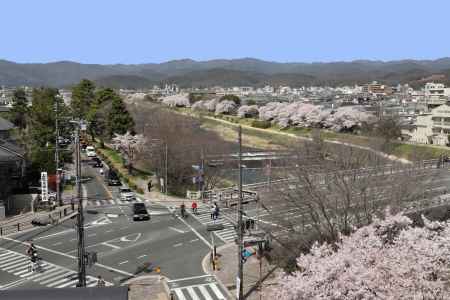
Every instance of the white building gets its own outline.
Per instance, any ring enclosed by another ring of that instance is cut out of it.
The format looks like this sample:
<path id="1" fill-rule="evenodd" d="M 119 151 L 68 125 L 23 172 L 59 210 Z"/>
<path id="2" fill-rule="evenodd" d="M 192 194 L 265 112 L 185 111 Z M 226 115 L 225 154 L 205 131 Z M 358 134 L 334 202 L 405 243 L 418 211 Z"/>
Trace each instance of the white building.
<path id="1" fill-rule="evenodd" d="M 444 104 L 448 101 L 450 94 L 450 88 L 446 88 L 444 84 L 438 83 L 426 83 L 424 88 L 423 91 L 423 97 L 421 100 L 428 105 L 440 105 Z"/>
<path id="2" fill-rule="evenodd" d="M 417 116 L 416 121 L 413 128 L 407 132 L 403 132 L 411 136 L 410 141 L 425 144 L 447 145 L 449 142 L 448 136 L 450 135 L 450 106 L 445 104 L 434 108 L 428 113 Z"/>

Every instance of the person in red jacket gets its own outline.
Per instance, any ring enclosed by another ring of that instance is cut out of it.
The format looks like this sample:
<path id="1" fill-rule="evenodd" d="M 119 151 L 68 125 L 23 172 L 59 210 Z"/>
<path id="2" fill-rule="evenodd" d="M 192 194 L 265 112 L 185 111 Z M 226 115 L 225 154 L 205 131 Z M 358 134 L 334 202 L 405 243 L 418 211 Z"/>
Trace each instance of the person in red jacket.
<path id="1" fill-rule="evenodd" d="M 191 206 L 193 214 L 197 214 L 197 203 L 194 201 L 193 201 Z"/>

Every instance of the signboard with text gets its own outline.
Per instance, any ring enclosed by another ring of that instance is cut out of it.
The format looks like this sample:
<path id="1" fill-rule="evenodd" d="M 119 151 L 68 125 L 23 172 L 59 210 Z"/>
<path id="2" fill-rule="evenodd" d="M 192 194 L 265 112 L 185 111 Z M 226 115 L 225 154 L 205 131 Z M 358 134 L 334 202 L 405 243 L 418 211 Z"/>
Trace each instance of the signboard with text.
<path id="1" fill-rule="evenodd" d="M 41 201 L 46 202 L 48 201 L 48 179 L 47 172 L 41 172 Z"/>

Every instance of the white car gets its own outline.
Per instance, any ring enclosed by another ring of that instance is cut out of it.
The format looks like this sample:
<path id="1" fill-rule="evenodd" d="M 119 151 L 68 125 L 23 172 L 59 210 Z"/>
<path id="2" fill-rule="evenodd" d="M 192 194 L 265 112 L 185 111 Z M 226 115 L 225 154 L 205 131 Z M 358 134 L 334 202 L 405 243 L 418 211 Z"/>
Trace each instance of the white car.
<path id="1" fill-rule="evenodd" d="M 136 196 L 134 192 L 129 188 L 125 187 L 121 187 L 119 190 L 120 195 L 120 199 L 123 201 L 131 201 L 136 200 Z"/>
<path id="2" fill-rule="evenodd" d="M 86 149 L 86 155 L 89 157 L 96 157 L 96 155 L 95 148 L 92 146 L 87 146 Z"/>

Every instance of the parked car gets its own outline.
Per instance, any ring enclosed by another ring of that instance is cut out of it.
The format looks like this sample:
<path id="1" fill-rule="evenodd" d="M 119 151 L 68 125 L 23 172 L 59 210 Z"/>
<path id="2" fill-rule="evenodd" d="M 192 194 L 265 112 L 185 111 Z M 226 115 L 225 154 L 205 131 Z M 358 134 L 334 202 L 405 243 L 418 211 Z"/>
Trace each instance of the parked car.
<path id="1" fill-rule="evenodd" d="M 111 186 L 116 186 L 121 185 L 121 184 L 120 180 L 118 176 L 114 171 L 110 170 L 109 170 L 107 178 L 108 185 Z"/>
<path id="2" fill-rule="evenodd" d="M 136 200 L 136 196 L 135 194 L 130 188 L 126 187 L 122 187 L 119 189 L 120 199 L 123 201 L 131 201 Z"/>
<path id="3" fill-rule="evenodd" d="M 101 160 L 97 157 L 92 157 L 93 165 L 93 167 L 98 168 L 104 167 L 103 166 L 103 164 Z"/>
<path id="4" fill-rule="evenodd" d="M 92 146 L 87 146 L 86 149 L 86 155 L 89 157 L 96 157 L 96 155 L 95 148 Z"/>
<path id="5" fill-rule="evenodd" d="M 150 215 L 148 212 L 144 203 L 134 203 L 133 206 L 133 219 L 134 221 L 141 220 L 150 220 Z"/>

